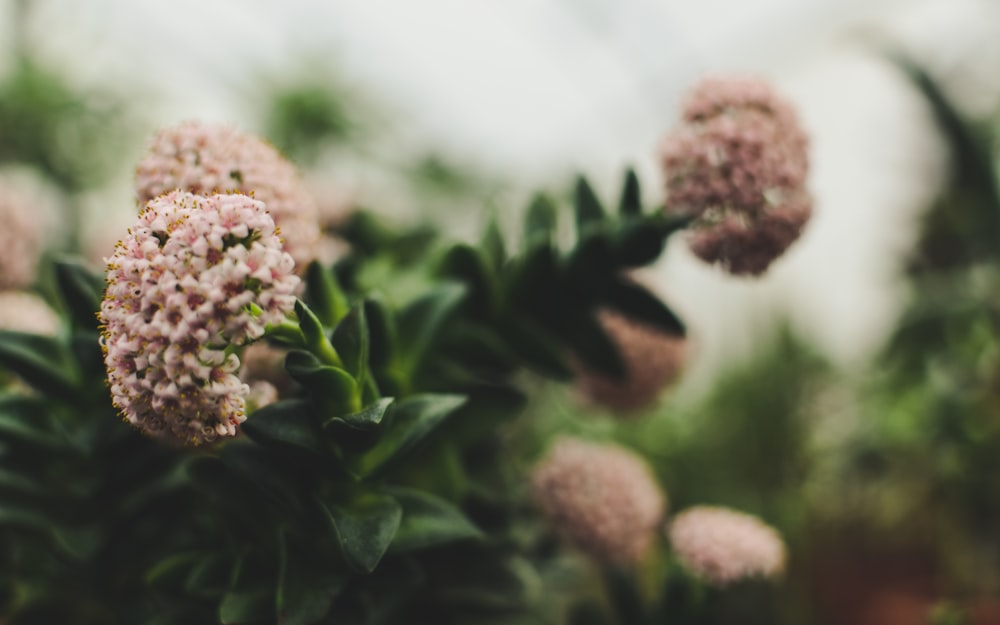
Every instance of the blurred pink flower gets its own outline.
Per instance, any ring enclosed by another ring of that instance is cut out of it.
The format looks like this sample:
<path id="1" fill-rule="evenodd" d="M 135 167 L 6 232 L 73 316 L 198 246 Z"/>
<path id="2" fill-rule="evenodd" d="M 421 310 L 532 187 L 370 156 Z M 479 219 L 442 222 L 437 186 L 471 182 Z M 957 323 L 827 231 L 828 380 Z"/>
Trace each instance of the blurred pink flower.
<path id="1" fill-rule="evenodd" d="M 60 319 L 54 310 L 40 297 L 32 293 L 20 291 L 6 291 L 0 293 L 0 329 L 49 336 L 54 335 L 59 331 Z"/>
<path id="2" fill-rule="evenodd" d="M 784 544 L 779 534 L 759 519 L 751 515 L 721 507 L 697 506 L 686 510 L 677 515 L 669 525 L 668 532 L 670 541 L 683 565 L 696 576 L 713 585 L 724 586 L 739 580 L 752 577 L 775 578 L 784 572 L 786 556 Z"/>
<path id="3" fill-rule="evenodd" d="M 263 202 L 277 225 L 286 251 L 293 257 L 300 272 L 316 257 L 320 231 L 317 207 L 294 167 L 271 145 L 256 137 L 241 132 L 232 127 L 188 122 L 162 129 L 150 141 L 146 157 L 137 165 L 135 185 L 138 199 L 143 204 L 164 193 L 177 189 L 203 195 L 215 193 L 243 193 Z"/>
<path id="4" fill-rule="evenodd" d="M 267 324 L 280 322 L 292 309 L 299 280 L 293 273 L 294 261 L 282 248 L 272 219 L 261 202 L 242 195 L 216 195 L 207 197 L 176 191 L 151 200 L 108 261 L 108 283 L 100 314 L 103 330 L 102 341 L 113 401 L 127 420 L 148 434 L 195 444 L 233 435 L 243 419 L 248 387 L 235 374 L 241 363 L 232 348 L 262 337 Z"/>
<path id="5" fill-rule="evenodd" d="M 582 366 L 577 367 L 577 388 L 584 398 L 593 403 L 624 413 L 633 412 L 647 407 L 654 402 L 664 389 L 677 380 L 684 368 L 687 342 L 684 336 L 674 336 L 652 327 L 629 319 L 616 312 L 604 310 L 599 313 L 599 322 L 618 349 L 626 369 L 626 377 L 620 380 L 588 369 Z"/>
<path id="6" fill-rule="evenodd" d="M 710 78 L 695 87 L 684 108 L 683 121 L 662 143 L 660 157 L 666 180 L 667 212 L 695 218 L 689 238 L 694 253 L 707 262 L 719 264 L 734 274 L 760 274 L 798 238 L 811 213 L 812 202 L 805 185 L 808 168 L 808 141 L 791 106 L 776 95 L 766 83 L 748 78 Z"/>
<path id="7" fill-rule="evenodd" d="M 595 443 L 573 438 L 560 438 L 535 468 L 531 477 L 534 495 L 543 512 L 553 525 L 581 550 L 602 561 L 633 565 L 643 558 L 653 543 L 666 507 L 666 499 L 645 462 L 635 453 L 616 445 Z"/>

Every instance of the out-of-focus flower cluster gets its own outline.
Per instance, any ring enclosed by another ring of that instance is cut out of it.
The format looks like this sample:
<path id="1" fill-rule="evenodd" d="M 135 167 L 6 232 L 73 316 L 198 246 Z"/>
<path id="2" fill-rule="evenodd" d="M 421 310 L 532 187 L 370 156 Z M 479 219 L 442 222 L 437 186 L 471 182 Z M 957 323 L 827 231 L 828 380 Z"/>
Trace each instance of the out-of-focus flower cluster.
<path id="1" fill-rule="evenodd" d="M 734 274 L 760 274 L 797 239 L 811 214 L 812 202 L 805 185 L 808 168 L 808 141 L 791 106 L 761 81 L 748 78 L 713 78 L 704 80 L 695 87 L 683 107 L 682 122 L 664 141 L 661 148 L 661 163 L 665 173 L 668 212 L 695 218 L 689 240 L 693 252 L 707 262 L 719 264 Z"/>
<path id="2" fill-rule="evenodd" d="M 683 511 L 674 518 L 668 529 L 670 541 L 680 560 L 694 575 L 713 585 L 724 586 L 736 581 L 753 577 L 773 578 L 783 573 L 786 559 L 784 543 L 777 532 L 754 516 L 725 508 L 710 506 L 698 506 Z"/>
<path id="3" fill-rule="evenodd" d="M 100 313 L 107 370 L 114 402 L 127 420 L 149 434 L 196 444 L 235 434 L 237 425 L 245 419 L 245 399 L 250 389 L 235 374 L 241 364 L 234 348 L 263 336 L 266 324 L 279 323 L 292 309 L 299 280 L 293 273 L 294 261 L 282 248 L 272 219 L 261 202 L 242 195 L 215 195 L 208 197 L 177 191 L 152 199 L 108 261 L 107 289 Z"/>
<path id="4" fill-rule="evenodd" d="M 291 255 L 300 269 L 317 257 L 320 238 L 319 221 L 316 205 L 293 165 L 268 143 L 228 126 L 217 126 L 194 122 L 188 122 L 159 131 L 149 143 L 147 155 L 137 166 L 135 186 L 138 199 L 143 204 L 164 193 L 177 189 L 201 195 L 216 193 L 242 193 L 264 202 L 280 231 L 285 250 Z"/>
<path id="5" fill-rule="evenodd" d="M 625 564 L 635 564 L 651 549 L 666 509 L 666 499 L 648 467 L 640 457 L 626 449 L 615 445 L 595 443 L 573 438 L 561 438 L 555 442 L 548 454 L 534 469 L 532 482 L 535 498 L 543 512 L 558 530 L 583 551 L 601 561 Z"/>
<path id="6" fill-rule="evenodd" d="M 40 297 L 32 293 L 23 291 L 0 292 L 0 329 L 42 335 L 54 335 L 59 331 L 60 319 L 54 310 Z"/>
<path id="7" fill-rule="evenodd" d="M 632 320 L 609 310 L 602 310 L 599 315 L 599 321 L 617 348 L 625 366 L 626 376 L 620 380 L 582 367 L 578 373 L 578 389 L 585 398 L 594 403 L 622 413 L 633 412 L 647 407 L 655 401 L 662 391 L 679 377 L 684 366 L 686 349 L 686 341 L 684 336 L 669 335 L 662 331 Z"/>

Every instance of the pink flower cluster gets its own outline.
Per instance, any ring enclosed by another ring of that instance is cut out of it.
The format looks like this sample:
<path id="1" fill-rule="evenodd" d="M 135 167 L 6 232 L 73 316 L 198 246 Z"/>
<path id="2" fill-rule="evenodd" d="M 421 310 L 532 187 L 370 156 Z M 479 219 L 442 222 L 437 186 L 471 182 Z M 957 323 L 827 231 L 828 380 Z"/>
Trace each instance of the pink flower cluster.
<path id="1" fill-rule="evenodd" d="M 159 131 L 150 142 L 146 157 L 137 165 L 135 185 L 138 198 L 143 204 L 164 193 L 177 189 L 203 195 L 234 192 L 250 195 L 264 203 L 279 228 L 286 251 L 292 256 L 301 271 L 316 257 L 320 233 L 317 207 L 293 165 L 268 143 L 230 127 L 188 122 Z"/>
<path id="2" fill-rule="evenodd" d="M 644 324 L 629 319 L 616 312 L 605 310 L 599 313 L 599 321 L 617 348 L 625 364 L 626 376 L 620 380 L 581 367 L 578 372 L 578 389 L 586 399 L 596 404 L 624 413 L 637 411 L 647 407 L 655 401 L 662 391 L 679 377 L 685 363 L 686 341 L 684 336 L 673 336 Z"/>
<path id="3" fill-rule="evenodd" d="M 177 191 L 152 199 L 108 260 L 107 287 L 100 314 L 103 330 L 102 342 L 113 401 L 127 420 L 147 434 L 197 444 L 236 434 L 236 426 L 245 419 L 245 399 L 250 389 L 235 374 L 241 365 L 234 349 L 263 335 L 267 324 L 280 322 L 292 310 L 299 279 L 293 274 L 294 260 L 282 249 L 273 221 L 262 202 L 243 195 L 215 195 L 208 197 Z"/>
<path id="4" fill-rule="evenodd" d="M 694 253 L 707 262 L 720 264 L 734 274 L 760 274 L 797 239 L 811 214 L 811 199 L 804 186 L 808 170 L 808 140 L 791 106 L 775 94 L 765 82 L 747 78 L 713 78 L 702 81 L 690 94 L 683 109 L 682 122 L 665 140 L 661 148 L 661 163 L 665 173 L 668 213 L 696 217 L 690 242 Z"/>
<path id="5" fill-rule="evenodd" d="M 44 200 L 33 186 L 33 180 L 6 172 L 0 178 L 0 290 L 25 288 L 35 282 L 37 265 L 45 242 L 44 238 L 49 230 L 44 207 L 38 204 Z"/>
<path id="6" fill-rule="evenodd" d="M 754 516 L 721 507 L 697 506 L 686 510 L 676 516 L 669 527 L 668 532 L 671 543 L 679 558 L 688 570 L 708 583 L 717 586 L 724 586 L 740 580 L 752 577 L 774 578 L 784 572 L 786 555 L 784 544 L 779 534 L 773 529 Z"/>
<path id="7" fill-rule="evenodd" d="M 547 518 L 581 550 L 602 561 L 633 565 L 640 561 L 652 545 L 666 508 L 666 499 L 645 462 L 631 451 L 615 445 L 594 443 L 572 438 L 558 439 L 547 455 L 535 468 L 531 478 L 535 498 Z"/>

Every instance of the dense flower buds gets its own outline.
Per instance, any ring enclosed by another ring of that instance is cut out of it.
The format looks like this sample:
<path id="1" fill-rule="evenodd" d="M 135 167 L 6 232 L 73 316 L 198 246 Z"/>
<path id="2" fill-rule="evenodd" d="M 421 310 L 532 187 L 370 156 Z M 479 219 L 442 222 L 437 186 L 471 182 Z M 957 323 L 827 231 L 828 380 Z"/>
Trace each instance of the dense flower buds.
<path id="1" fill-rule="evenodd" d="M 0 330 L 5 330 L 42 335 L 53 335 L 58 332 L 60 323 L 59 317 L 43 299 L 31 293 L 18 291 L 0 292 Z"/>
<path id="2" fill-rule="evenodd" d="M 773 529 L 754 516 L 720 507 L 700 506 L 686 510 L 675 517 L 668 529 L 669 539 L 680 560 L 694 575 L 715 586 L 724 586 L 743 579 L 754 577 L 774 578 L 783 573 L 785 564 L 785 547 L 780 535 Z"/>
<path id="3" fill-rule="evenodd" d="M 679 377 L 684 365 L 686 346 L 685 336 L 667 334 L 663 331 L 629 319 L 617 313 L 606 310 L 599 313 L 599 322 L 617 348 L 625 366 L 626 376 L 621 380 L 583 368 L 578 371 L 578 389 L 587 400 L 613 410 L 627 413 L 642 409 L 654 402 L 661 392 Z"/>
<path id="4" fill-rule="evenodd" d="M 292 310 L 299 279 L 293 274 L 294 260 L 283 251 L 272 220 L 263 203 L 242 195 L 218 195 L 204 197 L 184 192 L 173 192 L 151 200 L 108 261 L 108 284 L 100 313 L 107 370 L 113 401 L 127 420 L 148 434 L 196 444 L 235 434 L 237 425 L 245 419 L 245 399 L 250 389 L 235 374 L 240 364 L 233 348 L 263 336 L 266 324 L 279 322 Z"/>
<path id="5" fill-rule="evenodd" d="M 580 549 L 601 561 L 623 564 L 633 564 L 639 561 L 652 545 L 665 510 L 666 501 L 649 468 L 641 458 L 626 449 L 613 445 L 593 443 L 571 438 L 562 438 L 555 443 L 549 453 L 535 468 L 532 475 L 532 483 L 535 499 L 549 520 Z"/>
<path id="6" fill-rule="evenodd" d="M 719 264 L 734 274 L 760 274 L 798 238 L 811 213 L 811 199 L 805 187 L 808 165 L 808 141 L 790 105 L 774 93 L 766 83 L 751 79 L 705 79 L 691 93 L 683 109 L 682 122 L 665 140 L 661 149 L 661 162 L 666 176 L 667 212 L 695 218 L 690 239 L 691 250 L 706 262 Z"/>
<path id="7" fill-rule="evenodd" d="M 300 179 L 295 168 L 270 145 L 259 139 L 230 127 L 190 122 L 161 130 L 150 142 L 147 156 L 137 165 L 135 186 L 138 198 L 143 204 L 164 193 L 177 189 L 203 195 L 234 192 L 250 195 L 263 202 L 280 230 L 285 248 L 301 270 L 316 257 L 320 233 L 316 205 Z"/>

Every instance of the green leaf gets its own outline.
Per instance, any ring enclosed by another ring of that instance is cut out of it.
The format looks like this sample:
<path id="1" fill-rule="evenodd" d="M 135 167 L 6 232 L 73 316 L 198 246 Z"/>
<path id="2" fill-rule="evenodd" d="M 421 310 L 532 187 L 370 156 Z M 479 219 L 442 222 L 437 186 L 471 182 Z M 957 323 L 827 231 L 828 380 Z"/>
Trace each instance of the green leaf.
<path id="1" fill-rule="evenodd" d="M 396 340 L 394 320 L 384 301 L 379 296 L 372 296 L 365 300 L 364 312 L 366 317 L 366 324 L 369 329 L 369 361 L 372 369 L 381 369 L 388 365 L 391 360 Z"/>
<path id="2" fill-rule="evenodd" d="M 350 566 L 361 572 L 370 573 L 376 568 L 392 541 L 400 525 L 402 517 L 402 507 L 396 499 L 387 495 L 365 494 L 344 505 L 332 505 L 320 504 L 326 512 L 343 555 Z"/>
<path id="3" fill-rule="evenodd" d="M 188 551 L 169 555 L 146 571 L 144 578 L 145 584 L 156 584 L 169 583 L 181 577 L 187 577 L 193 565 L 203 559 L 205 553 Z"/>
<path id="4" fill-rule="evenodd" d="M 550 198 L 542 194 L 538 194 L 532 200 L 527 210 L 525 218 L 524 237 L 525 243 L 529 246 L 539 242 L 550 242 L 557 225 L 557 213 L 555 205 Z"/>
<path id="5" fill-rule="evenodd" d="M 321 265 L 318 261 L 313 261 L 308 267 L 305 274 L 306 298 L 319 320 L 327 327 L 333 327 L 347 314 L 349 307 L 347 299 L 331 271 Z"/>
<path id="6" fill-rule="evenodd" d="M 430 493 L 414 489 L 394 488 L 388 492 L 399 501 L 403 510 L 402 521 L 391 546 L 393 553 L 421 549 L 447 543 L 482 538 L 484 534 L 454 504 Z"/>
<path id="7" fill-rule="evenodd" d="M 454 283 L 446 283 L 438 286 L 409 304 L 398 315 L 398 337 L 401 355 L 405 360 L 404 368 L 411 372 L 418 368 L 427 351 L 433 344 L 445 323 L 467 292 L 463 285 Z"/>
<path id="8" fill-rule="evenodd" d="M 274 618 L 273 609 L 274 598 L 271 590 L 263 587 L 252 587 L 247 589 L 231 590 L 223 596 L 219 609 L 219 620 L 224 625 L 237 625 L 265 623 Z"/>
<path id="9" fill-rule="evenodd" d="M 45 396 L 56 395 L 64 399 L 73 399 L 77 397 L 81 375 L 76 363 L 66 346 L 56 338 L 47 337 L 4 330 L 0 330 L 0 365 L 10 370 Z"/>
<path id="10" fill-rule="evenodd" d="M 348 314 L 343 317 L 335 329 L 332 338 L 332 344 L 342 360 L 344 368 L 354 377 L 359 388 L 364 386 L 368 371 L 369 351 L 370 344 L 367 320 L 364 309 L 364 301 L 351 308 Z"/>
<path id="11" fill-rule="evenodd" d="M 585 177 L 580 176 L 577 180 L 575 188 L 574 204 L 578 235 L 582 234 L 589 226 L 599 224 L 605 220 L 605 212 L 596 194 Z"/>
<path id="12" fill-rule="evenodd" d="M 433 394 L 421 394 L 412 396 L 393 405 L 392 425 L 375 447 L 363 456 L 360 461 L 359 472 L 361 476 L 371 476 L 386 470 L 403 458 L 443 423 L 445 419 L 465 403 L 467 397 L 459 395 Z"/>
<path id="13" fill-rule="evenodd" d="M 360 409 L 360 396 L 356 381 L 348 372 L 343 369 L 322 364 L 312 353 L 301 351 L 290 351 L 286 357 L 285 370 L 305 388 L 322 411 L 322 418 L 327 419 L 334 416 L 356 412 Z"/>
<path id="14" fill-rule="evenodd" d="M 663 224 L 666 219 L 656 218 L 644 218 L 626 222 L 614 235 L 611 241 L 611 245 L 616 264 L 622 267 L 639 267 L 647 265 L 655 261 L 663 251 L 666 239 Z"/>
<path id="15" fill-rule="evenodd" d="M 342 576 L 331 575 L 329 566 L 319 566 L 292 544 L 286 532 L 282 531 L 279 535 L 279 567 L 277 591 L 275 597 L 276 602 L 277 622 L 283 625 L 308 625 L 319 622 L 327 613 L 346 582 Z"/>
<path id="16" fill-rule="evenodd" d="M 642 206 L 640 182 L 634 169 L 629 168 L 626 173 L 621 196 L 620 205 L 620 214 L 624 217 L 637 217 L 641 215 L 642 211 Z"/>
<path id="17" fill-rule="evenodd" d="M 660 299 L 641 286 L 629 281 L 620 280 L 609 284 L 603 295 L 604 301 L 611 307 L 619 311 L 625 316 L 636 321 L 655 327 L 670 335 L 683 336 L 685 332 L 684 323 Z"/>
<path id="18" fill-rule="evenodd" d="M 481 251 L 464 244 L 458 244 L 449 249 L 442 262 L 440 269 L 441 275 L 451 278 L 467 285 L 469 291 L 467 301 L 471 303 L 475 311 L 484 314 L 495 309 L 497 296 L 495 279 L 486 259 Z"/>
<path id="19" fill-rule="evenodd" d="M 322 453 L 323 449 L 321 432 L 315 415 L 312 403 L 303 399 L 289 399 L 270 404 L 253 412 L 241 428 L 251 439 L 265 445 L 275 443 L 296 447 L 316 453 Z"/>
<path id="20" fill-rule="evenodd" d="M 351 429 L 361 431 L 369 431 L 374 429 L 381 425 L 387 410 L 394 400 L 391 396 L 387 398 L 383 398 L 374 403 L 367 406 L 359 412 L 341 416 L 336 416 L 329 419 L 324 423 L 324 427 L 332 426 Z"/>
<path id="21" fill-rule="evenodd" d="M 573 373 L 564 356 L 564 350 L 559 346 L 558 342 L 528 319 L 520 319 L 513 316 L 502 323 L 501 331 L 508 341 L 509 348 L 520 356 L 528 367 L 533 369 L 542 374 L 557 380 L 567 381 L 573 377 Z"/>
<path id="22" fill-rule="evenodd" d="M 308 306 L 300 300 L 296 300 L 295 307 L 296 315 L 299 321 L 299 326 L 303 334 L 307 349 L 325 364 L 337 367 L 344 367 L 339 355 L 335 350 L 327 337 L 324 329 L 318 318 Z"/>
<path id="23" fill-rule="evenodd" d="M 61 440 L 51 427 L 51 422 L 46 413 L 48 409 L 40 399 L 16 395 L 0 396 L 0 440 L 14 440 L 28 443 L 34 446 L 49 447 L 55 447 L 59 445 Z"/>
<path id="24" fill-rule="evenodd" d="M 567 344 L 571 346 L 575 353 L 587 368 L 606 375 L 616 379 L 622 379 L 626 374 L 625 365 L 618 350 L 594 315 L 593 311 L 581 313 L 567 318 L 564 325 L 560 330 Z"/>
<path id="25" fill-rule="evenodd" d="M 503 237 L 495 215 L 488 223 L 480 242 L 480 246 L 486 259 L 490 264 L 494 272 L 499 272 L 507 260 L 507 252 Z"/>
<path id="26" fill-rule="evenodd" d="M 78 262 L 66 259 L 62 259 L 55 262 L 55 273 L 60 294 L 74 324 L 78 327 L 96 330 L 98 326 L 97 312 L 99 312 L 105 286 L 103 278 L 93 273 Z"/>
<path id="27" fill-rule="evenodd" d="M 589 290 L 595 282 L 602 282 L 620 270 L 614 258 L 611 236 L 608 232 L 594 229 L 590 229 L 580 239 L 575 247 L 571 252 L 566 262 L 568 279 L 583 290 Z"/>

